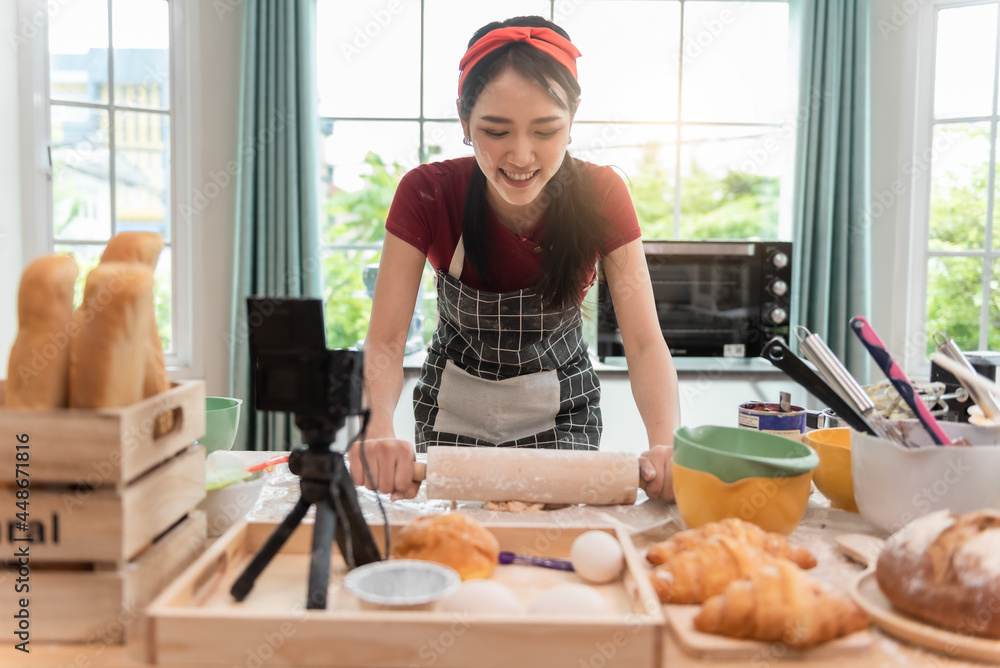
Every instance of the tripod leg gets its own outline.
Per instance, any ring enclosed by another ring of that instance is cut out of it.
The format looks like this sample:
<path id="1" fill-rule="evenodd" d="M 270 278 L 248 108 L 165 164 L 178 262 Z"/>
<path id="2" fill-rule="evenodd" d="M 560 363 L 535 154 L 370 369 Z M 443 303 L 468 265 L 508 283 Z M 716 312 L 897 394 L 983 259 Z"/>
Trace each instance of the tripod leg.
<path id="1" fill-rule="evenodd" d="M 338 529 L 337 540 L 349 568 L 353 568 L 382 559 L 368 525 L 363 516 L 354 486 L 345 467 L 341 463 L 341 467 L 335 469 L 331 486 L 331 491 L 338 510 L 344 519 Z"/>
<path id="2" fill-rule="evenodd" d="M 333 538 L 336 526 L 336 517 L 329 498 L 317 503 L 312 543 L 309 578 L 307 609 L 326 609 L 332 547 Z"/>
<path id="3" fill-rule="evenodd" d="M 311 503 L 300 498 L 293 508 L 264 544 L 231 588 L 231 593 L 237 601 L 243 601 L 252 589 L 256 580 L 273 557 L 281 548 L 304 517 Z"/>

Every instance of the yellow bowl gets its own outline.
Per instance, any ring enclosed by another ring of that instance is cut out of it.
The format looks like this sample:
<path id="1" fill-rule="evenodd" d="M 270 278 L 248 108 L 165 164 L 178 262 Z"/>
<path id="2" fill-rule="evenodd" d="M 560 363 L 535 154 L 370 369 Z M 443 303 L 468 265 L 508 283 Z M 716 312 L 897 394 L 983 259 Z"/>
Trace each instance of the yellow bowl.
<path id="1" fill-rule="evenodd" d="M 854 495 L 850 441 L 850 428 L 829 428 L 808 432 L 805 436 L 805 443 L 816 451 L 820 460 L 819 466 L 813 471 L 813 479 L 818 490 L 831 501 L 831 507 L 855 513 L 858 511 Z"/>
<path id="2" fill-rule="evenodd" d="M 711 474 L 687 468 L 674 462 L 672 466 L 675 497 L 681 517 L 691 529 L 729 517 L 736 517 L 760 526 L 762 529 L 787 535 L 793 532 L 800 522 L 806 510 L 811 486 L 811 472 L 794 476 L 782 477 L 755 477 L 745 478 L 728 484 Z"/>

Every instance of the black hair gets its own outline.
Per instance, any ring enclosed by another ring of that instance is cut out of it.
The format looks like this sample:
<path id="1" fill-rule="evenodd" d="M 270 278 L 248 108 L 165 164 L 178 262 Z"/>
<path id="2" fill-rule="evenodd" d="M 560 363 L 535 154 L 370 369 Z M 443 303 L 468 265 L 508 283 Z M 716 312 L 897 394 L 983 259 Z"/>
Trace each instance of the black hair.
<path id="1" fill-rule="evenodd" d="M 558 309 L 579 308 L 582 289 L 604 242 L 607 226 L 600 212 L 592 184 L 583 164 L 567 152 L 560 168 L 546 185 L 538 200 L 539 213 L 547 212 L 546 228 L 541 244 L 547 254 L 537 280 L 538 294 L 547 306 Z M 571 72 L 549 55 L 523 42 L 511 42 L 486 55 L 469 70 L 459 98 L 460 117 L 467 122 L 483 88 L 508 68 L 537 83 L 574 116 L 580 95 L 580 86 Z M 491 275 L 487 256 L 488 240 L 487 178 L 476 163 L 467 189 L 462 227 L 463 241 L 468 259 L 486 290 L 491 288 Z M 469 42 L 470 47 L 490 31 L 506 27 L 546 27 L 569 39 L 565 30 L 540 16 L 525 16 L 488 24 L 477 31 Z M 565 93 L 565 98 L 553 87 L 553 83 Z"/>

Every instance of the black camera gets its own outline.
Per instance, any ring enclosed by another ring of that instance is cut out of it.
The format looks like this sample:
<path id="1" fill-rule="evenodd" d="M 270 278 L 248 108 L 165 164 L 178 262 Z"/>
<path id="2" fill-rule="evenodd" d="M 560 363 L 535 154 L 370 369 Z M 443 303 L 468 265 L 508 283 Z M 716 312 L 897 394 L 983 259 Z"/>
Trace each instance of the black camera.
<path id="1" fill-rule="evenodd" d="M 296 413 L 297 421 L 330 421 L 326 428 L 335 431 L 343 426 L 347 415 L 358 415 L 362 413 L 363 352 L 350 350 L 330 350 L 326 348 L 322 303 L 317 299 L 284 299 L 248 298 L 249 345 L 254 372 L 254 405 L 258 410 Z"/>
<path id="2" fill-rule="evenodd" d="M 380 560 L 381 556 L 362 513 L 356 491 L 342 454 L 331 449 L 337 431 L 344 426 L 347 415 L 362 415 L 363 359 L 360 351 L 326 349 L 322 301 L 315 299 L 292 299 L 248 298 L 249 345 L 254 382 L 254 405 L 257 410 L 295 413 L 295 425 L 301 430 L 304 443 L 293 448 L 289 456 L 289 470 L 300 478 L 300 496 L 290 512 L 268 539 L 232 586 L 231 593 L 240 602 L 251 592 L 257 578 L 304 518 L 310 506 L 316 505 L 308 586 L 307 609 L 326 608 L 332 546 L 335 539 L 349 568 Z"/>

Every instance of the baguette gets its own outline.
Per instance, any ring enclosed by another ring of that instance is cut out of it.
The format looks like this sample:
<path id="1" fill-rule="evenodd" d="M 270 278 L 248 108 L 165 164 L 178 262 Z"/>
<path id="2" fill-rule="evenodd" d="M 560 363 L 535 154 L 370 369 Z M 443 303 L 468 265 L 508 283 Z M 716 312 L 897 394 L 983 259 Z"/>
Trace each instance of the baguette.
<path id="1" fill-rule="evenodd" d="M 49 255 L 34 260 L 22 273 L 18 294 L 18 331 L 8 360 L 6 407 L 40 409 L 65 408 L 68 404 L 68 372 L 70 356 L 70 339 L 73 332 L 72 322 L 74 286 L 79 270 L 74 258 L 67 255 Z"/>
<path id="2" fill-rule="evenodd" d="M 152 313 L 153 274 L 151 268 L 135 263 L 109 263 L 100 264 L 88 273 L 82 304 L 74 316 L 81 328 L 72 341 L 70 349 L 69 404 L 71 408 L 104 408 L 130 405 L 144 399 L 145 372 L 148 356 L 148 326 Z"/>
<path id="3" fill-rule="evenodd" d="M 110 240 L 101 256 L 100 263 L 119 262 L 139 263 L 154 271 L 163 247 L 162 237 L 156 232 L 120 232 Z M 170 389 L 170 382 L 167 372 L 157 323 L 155 317 L 155 305 L 153 305 L 147 328 L 148 349 L 146 355 L 143 397 L 147 398 Z M 170 431 L 173 425 L 173 414 L 165 411 L 157 416 L 154 431 L 154 437 L 158 437 Z M 151 292 L 150 299 L 154 298 Z"/>

